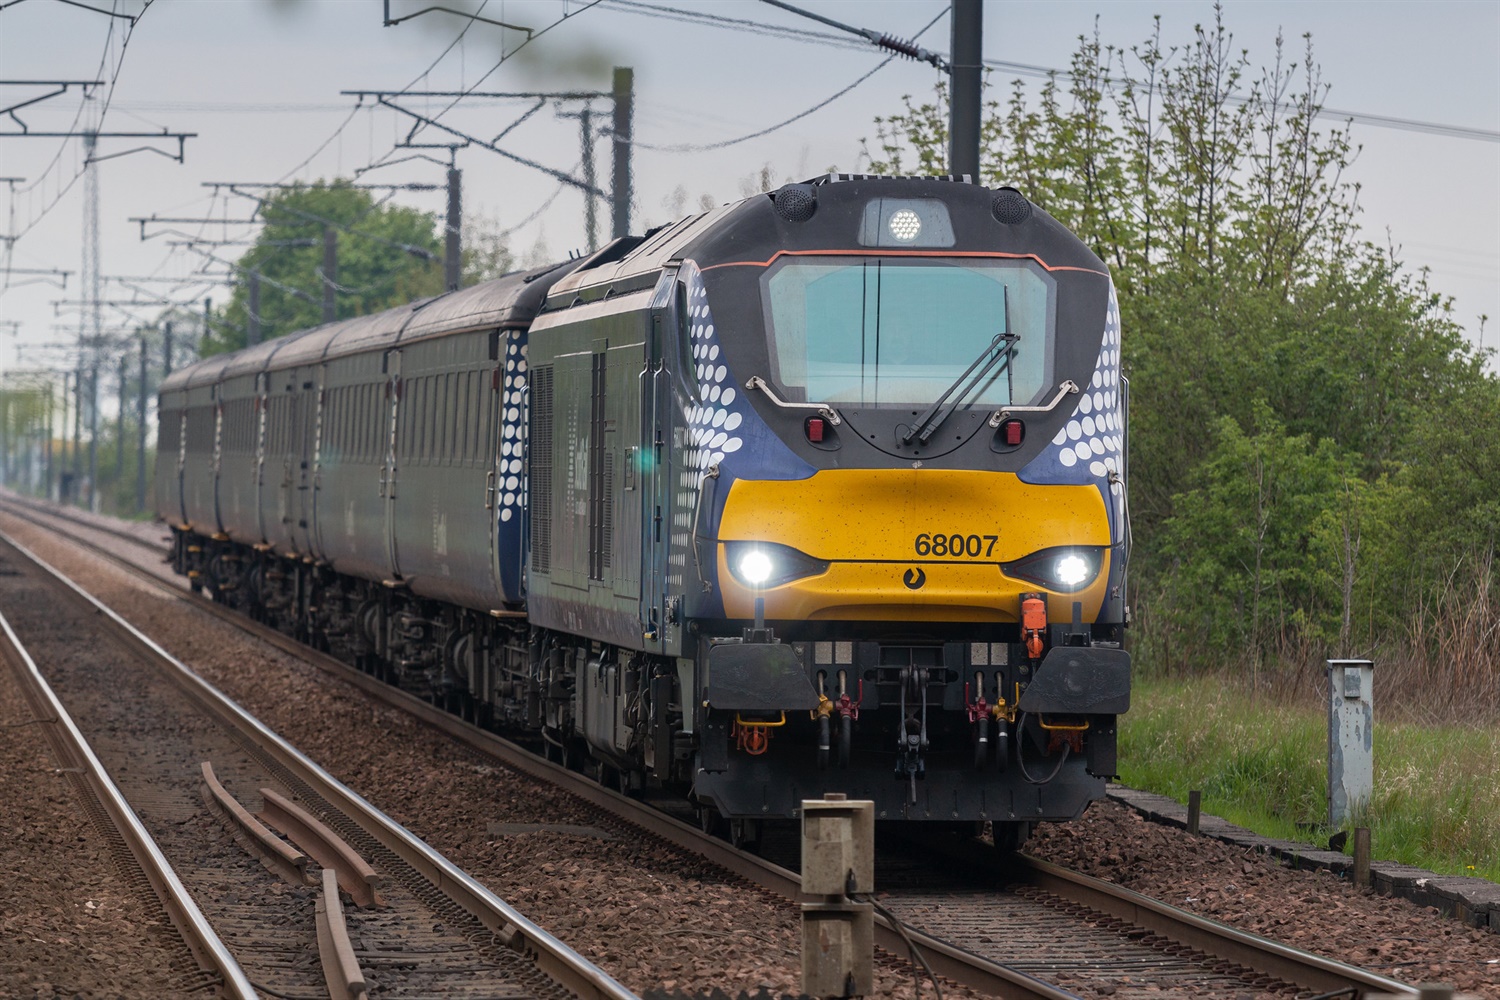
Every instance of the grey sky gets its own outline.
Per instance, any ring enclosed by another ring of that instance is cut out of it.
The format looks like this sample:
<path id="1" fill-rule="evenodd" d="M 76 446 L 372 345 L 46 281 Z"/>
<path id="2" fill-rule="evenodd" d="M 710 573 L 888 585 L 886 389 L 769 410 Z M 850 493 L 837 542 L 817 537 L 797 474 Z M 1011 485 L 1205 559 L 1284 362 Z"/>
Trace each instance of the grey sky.
<path id="1" fill-rule="evenodd" d="M 142 243 L 130 216 L 211 214 L 245 219 L 250 201 L 211 199 L 203 181 L 267 181 L 344 176 L 388 154 L 407 128 L 388 110 L 360 110 L 340 90 L 404 88 L 456 38 L 466 19 L 434 13 L 385 29 L 379 0 L 157 0 L 133 30 L 105 121 L 106 129 L 194 131 L 183 165 L 146 152 L 112 159 L 100 165 L 103 274 L 190 276 L 203 259 L 165 245 L 168 236 Z M 648 16 L 616 6 L 554 0 L 489 0 L 483 16 L 539 28 L 571 15 L 488 78 L 485 89 L 607 88 L 610 64 L 635 67 L 638 139 L 645 145 L 708 144 L 765 128 L 817 103 L 869 72 L 884 56 L 873 49 L 827 45 Z M 1256 66 L 1270 59 L 1278 28 L 1299 57 L 1302 33 L 1311 31 L 1333 108 L 1500 131 L 1500 1 L 1470 2 L 1230 2 L 1226 21 Z M 1500 344 L 1500 144 L 1356 124 L 1353 137 L 1364 147 L 1350 175 L 1361 184 L 1366 233 L 1383 244 L 1387 230 L 1409 265 L 1431 267 L 1434 288 L 1456 299 L 1456 317 L 1477 340 L 1481 313 L 1491 316 L 1485 343 Z M 897 110 L 902 94 L 930 95 L 937 71 L 899 59 L 829 106 L 768 136 L 713 152 L 637 151 L 635 229 L 693 209 L 702 197 L 729 201 L 767 165 L 777 181 L 860 167 L 860 139 L 874 137 L 873 116 Z M 26 346 L 67 340 L 54 326 L 77 324 L 77 313 L 55 316 L 52 300 L 78 300 L 84 184 L 58 194 L 82 167 L 81 143 L 41 139 L 0 139 L 0 176 L 26 178 L 13 200 L 0 185 L 0 231 L 26 233 L 15 245 L 13 267 L 73 270 L 66 292 L 16 276 L 0 297 L 0 319 L 17 321 Z M 1193 24 L 1212 19 L 1208 2 L 1006 1 L 986 5 L 986 57 L 1061 68 L 1097 15 L 1103 41 L 1127 45 L 1146 38 L 1158 13 L 1168 45 L 1190 42 Z M 94 79 L 114 21 L 103 77 L 112 76 L 126 22 L 52 0 L 27 0 L 0 10 L 0 79 Z M 461 150 L 466 205 L 510 228 L 531 215 L 559 187 L 554 180 L 485 150 Z M 841 20 L 908 37 L 944 11 L 942 0 L 805 0 L 805 6 Z M 451 89 L 472 85 L 522 35 L 476 24 L 418 88 Z M 580 195 L 565 190 L 511 239 L 518 253 L 544 248 L 555 258 L 584 244 Z M 578 127 L 547 108 L 506 137 L 507 147 L 567 172 L 580 162 Z M 828 30 L 754 0 L 649 0 L 809 32 Z M 495 135 L 525 107 L 491 102 L 454 108 L 442 119 L 474 134 Z M 32 130 L 67 128 L 80 107 L 75 92 L 20 112 Z M 419 160 L 374 171 L 367 180 L 441 182 L 439 166 Z M 949 21 L 942 15 L 920 43 L 946 52 Z M 184 286 L 175 295 L 224 301 L 226 287 Z M 440 212 L 441 194 L 399 195 L 402 202 Z M 17 352 L 0 339 L 0 371 L 17 367 Z M 116 309 L 105 315 L 105 327 L 133 325 L 132 317 Z M 28 346 L 21 367 L 47 362 L 44 350 Z M 102 154 L 131 149 L 138 141 L 105 140 Z M 418 110 L 439 112 L 447 102 L 412 100 Z M 430 4 L 391 0 L 398 15 Z M 6 105 L 30 93 L 0 87 Z M 120 0 L 118 9 L 136 13 L 140 0 Z M 607 175 L 607 149 L 601 142 L 598 168 Z"/>

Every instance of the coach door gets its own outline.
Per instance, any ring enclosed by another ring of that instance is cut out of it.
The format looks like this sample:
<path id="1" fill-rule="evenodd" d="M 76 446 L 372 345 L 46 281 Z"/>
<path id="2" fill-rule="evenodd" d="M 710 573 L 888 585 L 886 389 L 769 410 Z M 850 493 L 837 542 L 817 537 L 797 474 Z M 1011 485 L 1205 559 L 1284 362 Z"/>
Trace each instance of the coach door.
<path id="1" fill-rule="evenodd" d="M 301 467 L 300 506 L 299 524 L 302 529 L 303 551 L 321 556 L 321 547 L 318 534 L 316 492 L 318 488 L 319 466 L 323 428 L 326 372 L 323 365 L 318 365 L 310 374 L 304 395 L 306 405 L 300 463 Z"/>
<path id="2" fill-rule="evenodd" d="M 266 519 L 265 471 L 267 460 L 267 440 L 266 436 L 269 375 L 263 372 L 256 375 L 254 406 L 255 436 L 255 470 L 254 499 L 257 523 L 257 536 L 261 541 L 268 538 Z"/>
<path id="3" fill-rule="evenodd" d="M 215 532 L 222 532 L 224 523 L 220 503 L 220 486 L 223 443 L 223 403 L 219 395 L 223 385 L 221 382 L 213 387 L 215 421 L 212 458 L 212 474 Z"/>
<path id="4" fill-rule="evenodd" d="M 386 353 L 384 360 L 385 388 L 385 458 L 380 475 L 379 492 L 384 508 L 384 532 L 388 578 L 393 580 L 401 577 L 396 538 L 397 500 L 399 475 L 397 430 L 403 392 L 400 371 L 400 350 L 393 350 Z"/>
<path id="5" fill-rule="evenodd" d="M 179 524 L 187 524 L 185 488 L 185 477 L 188 423 L 188 409 L 186 403 L 186 395 L 184 391 L 182 404 L 177 413 L 177 454 L 175 463 L 174 492 Z M 59 484 L 59 493 L 60 501 L 65 503 L 67 498 L 62 496 L 62 488 Z"/>
<path id="6" fill-rule="evenodd" d="M 328 438 L 333 432 L 330 392 L 327 386 L 327 376 L 326 365 L 319 365 L 317 370 L 318 410 L 312 455 L 311 488 L 309 495 L 310 539 L 313 550 L 321 561 L 328 559 L 328 547 L 325 541 L 323 529 L 324 506 L 321 498 L 324 456 L 328 447 Z"/>
<path id="7" fill-rule="evenodd" d="M 310 532 L 311 456 L 316 423 L 318 394 L 313 371 L 303 369 L 296 372 L 293 393 L 293 416 L 290 429 L 288 469 L 289 475 L 289 517 L 288 534 L 296 551 L 305 555 L 312 551 Z"/>

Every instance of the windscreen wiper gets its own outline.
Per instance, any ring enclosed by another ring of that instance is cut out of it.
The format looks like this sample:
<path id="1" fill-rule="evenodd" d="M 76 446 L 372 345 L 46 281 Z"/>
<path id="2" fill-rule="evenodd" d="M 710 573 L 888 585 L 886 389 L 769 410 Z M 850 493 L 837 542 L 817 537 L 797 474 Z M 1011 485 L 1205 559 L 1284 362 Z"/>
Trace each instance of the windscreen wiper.
<path id="1" fill-rule="evenodd" d="M 919 418 L 902 438 L 902 444 L 909 444 L 914 437 L 923 445 L 960 403 L 1001 363 L 1008 365 L 1016 343 L 1020 339 L 1018 335 L 1003 332 L 996 335 L 968 367 Z M 968 380 L 962 391 L 954 396 L 955 391 Z"/>

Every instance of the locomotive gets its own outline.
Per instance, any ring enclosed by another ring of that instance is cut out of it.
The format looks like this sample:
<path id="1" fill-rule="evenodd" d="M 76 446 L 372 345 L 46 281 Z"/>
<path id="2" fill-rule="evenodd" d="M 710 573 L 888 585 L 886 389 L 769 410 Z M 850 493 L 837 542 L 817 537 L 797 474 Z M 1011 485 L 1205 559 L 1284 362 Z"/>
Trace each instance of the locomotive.
<path id="1" fill-rule="evenodd" d="M 963 179 L 826 175 L 614 241 L 591 255 L 267 342 L 176 371 L 160 386 L 156 510 L 172 526 L 172 566 L 218 600 L 497 729 L 540 737 L 549 755 L 629 791 L 676 791 L 737 841 L 754 841 L 762 821 L 797 816 L 801 800 L 833 791 L 873 800 L 880 820 L 992 823 L 997 844 L 1018 844 L 1036 821 L 1075 818 L 1116 770 L 1116 719 L 1129 705 L 1126 584 L 1128 383 L 1120 375 L 1120 317 L 1108 269 L 1086 245 L 1013 188 L 990 189 Z"/>

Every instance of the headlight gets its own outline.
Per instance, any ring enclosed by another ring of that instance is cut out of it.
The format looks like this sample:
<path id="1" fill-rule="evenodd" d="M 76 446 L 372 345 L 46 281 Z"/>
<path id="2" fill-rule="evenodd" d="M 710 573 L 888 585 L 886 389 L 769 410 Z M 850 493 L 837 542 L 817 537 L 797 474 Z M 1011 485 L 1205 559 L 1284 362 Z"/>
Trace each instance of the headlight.
<path id="1" fill-rule="evenodd" d="M 786 546 L 770 542 L 725 542 L 726 558 L 732 576 L 744 586 L 755 588 L 775 587 L 793 580 L 826 572 L 829 564 Z"/>
<path id="2" fill-rule="evenodd" d="M 1002 570 L 1006 575 L 1035 583 L 1054 591 L 1068 593 L 1083 589 L 1093 582 L 1101 568 L 1104 549 L 1100 547 L 1062 547 L 1043 550 L 1012 562 L 1002 564 Z"/>
<path id="3" fill-rule="evenodd" d="M 763 585 L 771 575 L 773 568 L 771 558 L 762 549 L 750 549 L 738 558 L 738 575 L 753 585 Z"/>
<path id="4" fill-rule="evenodd" d="M 1087 561 L 1075 553 L 1070 553 L 1058 558 L 1054 565 L 1054 578 L 1066 587 L 1076 587 L 1092 577 L 1093 573 Z"/>
<path id="5" fill-rule="evenodd" d="M 920 235 L 922 227 L 921 218 L 916 212 L 910 209 L 902 208 L 891 214 L 888 223 L 889 232 L 894 239 L 902 243 L 911 243 Z"/>

